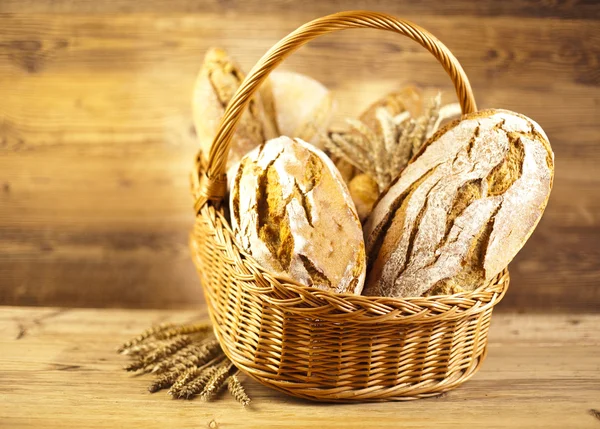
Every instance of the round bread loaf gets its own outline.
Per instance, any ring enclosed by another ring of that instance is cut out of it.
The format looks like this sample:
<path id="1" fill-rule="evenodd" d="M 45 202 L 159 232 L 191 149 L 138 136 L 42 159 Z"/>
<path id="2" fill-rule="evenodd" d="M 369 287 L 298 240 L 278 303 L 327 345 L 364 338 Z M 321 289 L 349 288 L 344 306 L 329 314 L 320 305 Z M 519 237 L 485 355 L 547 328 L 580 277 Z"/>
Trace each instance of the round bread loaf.
<path id="1" fill-rule="evenodd" d="M 431 137 L 419 154 L 379 200 L 365 224 L 365 238 L 369 263 L 369 271 L 364 293 L 368 295 L 400 297 L 447 294 L 473 290 L 496 275 L 507 266 L 532 233 L 546 206 L 553 180 L 554 158 L 548 139 L 538 124 L 525 116 L 504 110 L 487 110 L 465 116 L 460 120 L 448 124 Z"/>
<path id="2" fill-rule="evenodd" d="M 303 284 L 334 292 L 360 294 L 364 284 L 366 268 L 366 258 L 361 225 L 347 188 L 332 162 L 324 153 L 299 139 L 293 140 L 287 137 L 280 137 L 267 142 L 243 157 L 238 167 L 230 175 L 230 207 L 232 228 L 239 243 L 248 252 L 264 267 L 270 271 L 286 275 Z"/>
<path id="3" fill-rule="evenodd" d="M 359 119 L 368 127 L 379 135 L 383 134 L 380 122 L 377 118 L 377 109 L 384 108 L 392 116 L 394 117 L 404 112 L 408 112 L 411 118 L 417 118 L 425 113 L 423 92 L 419 88 L 412 86 L 408 86 L 387 94 L 373 103 L 360 115 Z"/>
<path id="4" fill-rule="evenodd" d="M 318 146 L 320 140 L 320 133 L 324 131 L 331 119 L 334 105 L 331 93 L 323 84 L 303 74 L 286 71 L 272 72 L 261 89 L 260 93 L 268 116 L 272 117 L 277 125 L 278 135 L 283 135 L 301 139 Z"/>

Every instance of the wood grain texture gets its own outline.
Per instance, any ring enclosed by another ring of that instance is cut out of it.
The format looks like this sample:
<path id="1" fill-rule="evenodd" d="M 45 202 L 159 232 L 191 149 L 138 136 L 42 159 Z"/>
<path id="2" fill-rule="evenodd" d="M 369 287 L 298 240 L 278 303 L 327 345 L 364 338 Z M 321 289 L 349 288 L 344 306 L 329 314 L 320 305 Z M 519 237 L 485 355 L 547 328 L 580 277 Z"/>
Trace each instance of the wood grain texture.
<path id="1" fill-rule="evenodd" d="M 163 392 L 149 394 L 146 389 L 152 378 L 131 376 L 120 369 L 127 360 L 115 353 L 116 346 L 152 324 L 167 321 L 190 321 L 205 318 L 205 313 L 184 311 L 176 312 L 137 310 L 70 310 L 54 308 L 31 309 L 4 307 L 0 311 L 0 368 L 3 376 L 0 385 L 0 427 L 23 428 L 143 427 L 148 428 L 245 427 L 325 428 L 332 427 L 365 428 L 372 423 L 378 427 L 445 428 L 483 427 L 490 428 L 597 428 L 600 423 L 591 410 L 600 410 L 600 335 L 597 329 L 600 319 L 599 315 L 494 315 L 489 338 L 489 353 L 481 371 L 461 387 L 437 398 L 401 403 L 356 404 L 348 405 L 318 404 L 295 399 L 267 389 L 248 379 L 242 379 L 254 403 L 245 411 L 228 395 L 212 403 L 172 400 Z"/>
<path id="2" fill-rule="evenodd" d="M 89 0 L 54 0 L 50 2 L 43 0 L 3 0 L 0 8 L 0 12 L 11 12 L 16 13 L 26 11 L 41 13 L 129 13 L 133 12 L 224 13 L 273 13 L 293 16 L 302 11 L 307 14 L 323 15 L 343 10 L 377 10 L 402 9 L 403 14 L 429 14 L 434 11 L 442 15 L 504 16 L 529 17 L 556 17 L 572 19 L 596 19 L 600 17 L 600 13 L 594 0 L 509 0 L 494 3 L 486 2 L 473 2 L 469 0 L 457 0 L 450 2 L 441 2 L 437 0 L 422 0 L 418 2 L 406 2 L 399 6 L 395 0 L 354 0 L 350 1 L 334 0 L 325 1 L 313 0 L 304 1 L 301 7 L 295 8 L 293 3 L 287 3 L 280 0 L 257 0 L 247 1 L 235 0 L 225 1 L 211 0 L 199 2 L 192 0 L 176 0 L 165 2 L 158 0 L 139 2 L 132 0 L 115 0 L 102 4 Z"/>
<path id="3" fill-rule="evenodd" d="M 344 9 L 366 8 L 387 12 L 410 19 L 432 31 L 456 54 L 470 78 L 479 106 L 511 109 L 533 118 L 546 130 L 556 155 L 555 186 L 545 215 L 534 235 L 511 265 L 512 283 L 501 309 L 600 311 L 600 155 L 598 118 L 600 111 L 600 5 L 584 0 L 555 1 L 453 2 L 430 0 L 422 2 L 310 1 L 297 4 L 275 1 L 257 2 L 127 1 L 95 2 L 84 0 L 3 0 L 0 7 L 0 304 L 130 307 L 195 307 L 202 304 L 201 290 L 186 247 L 193 214 L 187 176 L 196 148 L 190 101 L 193 83 L 206 49 L 216 45 L 225 47 L 247 71 L 270 46 L 301 23 L 320 15 Z M 390 34 L 367 30 L 353 30 L 317 39 L 286 61 L 283 68 L 308 74 L 332 88 L 338 101 L 337 120 L 355 115 L 384 93 L 409 83 L 444 89 L 449 101 L 454 96 L 447 77 L 429 54 L 417 45 Z"/>

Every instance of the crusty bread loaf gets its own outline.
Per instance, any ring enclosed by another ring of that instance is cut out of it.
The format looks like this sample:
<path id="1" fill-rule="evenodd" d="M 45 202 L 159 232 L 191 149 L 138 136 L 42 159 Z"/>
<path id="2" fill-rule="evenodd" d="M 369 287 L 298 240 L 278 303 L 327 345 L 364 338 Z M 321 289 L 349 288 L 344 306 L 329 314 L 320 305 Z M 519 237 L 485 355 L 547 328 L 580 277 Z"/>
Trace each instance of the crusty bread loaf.
<path id="1" fill-rule="evenodd" d="M 232 228 L 241 246 L 269 271 L 287 275 L 304 284 L 335 292 L 360 294 L 363 288 L 366 268 L 366 259 L 361 225 L 345 184 L 329 158 L 313 146 L 298 139 L 294 140 L 287 137 L 280 137 L 269 141 L 252 151 L 242 159 L 238 168 L 231 176 L 230 208 Z"/>
<path id="2" fill-rule="evenodd" d="M 503 270 L 524 244 L 536 226 L 547 203 L 553 180 L 553 154 L 546 136 L 537 123 L 521 115 L 503 110 L 488 110 L 465 116 L 462 120 L 451 122 L 434 134 L 414 161 L 407 166 L 398 179 L 379 200 L 365 225 L 366 246 L 369 257 L 369 271 L 364 293 L 368 295 L 403 297 L 452 293 L 473 290 Z"/>
<path id="3" fill-rule="evenodd" d="M 319 82 L 305 75 L 287 71 L 277 71 L 272 73 L 261 89 L 261 95 L 268 115 L 273 118 L 277 126 L 278 134 L 294 138 L 298 138 L 318 146 L 320 141 L 319 134 L 325 130 L 332 116 L 333 110 L 333 99 L 328 89 Z"/>
<path id="4" fill-rule="evenodd" d="M 195 83 L 192 103 L 194 122 L 201 149 L 204 154 L 208 154 L 227 105 L 244 79 L 244 74 L 223 49 L 213 48 L 207 52 L 201 69 Z M 227 165 L 230 166 L 239 161 L 244 154 L 276 135 L 272 121 L 266 117 L 262 103 L 259 97 L 254 97 L 243 114 L 232 139 L 231 148 Z"/>
<path id="5" fill-rule="evenodd" d="M 380 107 L 386 109 L 391 116 L 396 116 L 407 111 L 411 118 L 416 118 L 420 116 L 424 113 L 423 99 L 423 95 L 421 90 L 413 86 L 408 86 L 387 94 L 370 105 L 359 117 L 360 121 L 381 136 L 382 132 L 380 122 L 377 118 L 377 111 Z"/>

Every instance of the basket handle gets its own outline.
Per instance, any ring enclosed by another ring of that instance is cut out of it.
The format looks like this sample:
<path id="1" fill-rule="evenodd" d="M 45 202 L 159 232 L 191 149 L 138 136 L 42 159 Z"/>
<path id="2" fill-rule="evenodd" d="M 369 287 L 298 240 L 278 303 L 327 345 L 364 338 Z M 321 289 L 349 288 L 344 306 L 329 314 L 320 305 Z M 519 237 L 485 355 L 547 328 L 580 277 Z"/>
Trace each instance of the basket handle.
<path id="1" fill-rule="evenodd" d="M 235 128 L 250 100 L 261 84 L 274 69 L 290 54 L 314 38 L 332 32 L 352 28 L 374 28 L 399 33 L 412 39 L 427 49 L 442 65 L 454 84 L 463 114 L 476 111 L 476 105 L 470 84 L 466 75 L 459 63 L 446 46 L 426 30 L 408 21 L 396 18 L 388 14 L 366 11 L 347 11 L 319 18 L 303 25 L 282 39 L 267 52 L 256 64 L 236 92 L 227 107 L 209 153 L 206 172 L 202 174 L 198 171 L 199 185 L 196 192 L 197 199 L 194 206 L 197 213 L 209 200 L 216 203 L 220 202 L 226 193 L 226 164 L 230 148 L 230 144 Z"/>

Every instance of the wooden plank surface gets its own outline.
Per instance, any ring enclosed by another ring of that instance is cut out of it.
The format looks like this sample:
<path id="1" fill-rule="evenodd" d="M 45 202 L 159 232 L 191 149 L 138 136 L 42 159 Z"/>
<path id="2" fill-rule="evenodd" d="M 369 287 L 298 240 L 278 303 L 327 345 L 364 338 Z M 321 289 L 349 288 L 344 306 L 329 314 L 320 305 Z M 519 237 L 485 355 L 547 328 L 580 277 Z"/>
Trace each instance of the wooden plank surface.
<path id="1" fill-rule="evenodd" d="M 292 398 L 267 389 L 250 380 L 243 381 L 254 402 L 247 411 L 226 395 L 215 403 L 171 400 L 164 392 L 149 394 L 146 390 L 149 378 L 131 376 L 120 369 L 126 360 L 115 353 L 116 346 L 156 322 L 201 320 L 206 316 L 200 312 L 183 311 L 115 310 L 73 310 L 54 308 L 24 308 L 2 307 L 0 314 L 0 428 L 82 428 L 86 427 L 177 428 L 326 427 L 363 428 L 367 427 L 444 428 L 484 427 L 489 428 L 596 428 L 600 426 L 600 417 L 592 410 L 600 410 L 600 315 L 530 315 L 494 314 L 489 340 L 489 354 L 480 372 L 461 387 L 438 398 L 400 403 L 357 404 L 347 405 L 317 404 Z"/>
<path id="2" fill-rule="evenodd" d="M 259 12 L 264 14 L 273 13 L 280 15 L 315 14 L 322 15 L 343 10 L 396 10 L 405 14 L 426 14 L 484 16 L 547 17 L 556 17 L 570 19 L 600 19 L 600 13 L 594 0 L 545 1 L 541 0 L 506 0 L 494 3 L 485 1 L 475 2 L 468 0 L 455 0 L 451 2 L 442 2 L 438 0 L 423 0 L 416 2 L 408 2 L 398 5 L 396 0 L 352 0 L 348 1 L 332 0 L 327 1 L 317 0 L 304 0 L 301 7 L 291 2 L 275 0 L 225 1 L 208 0 L 200 2 L 193 0 L 173 0 L 166 2 L 159 0 L 150 0 L 143 2 L 131 0 L 113 0 L 103 3 L 87 0 L 54 0 L 50 2 L 43 0 L 4 0 L 0 5 L 0 12 L 8 12 L 19 13 L 25 11 L 40 13 L 129 13 L 133 12 L 198 13 L 241 13 L 246 14 Z"/>
<path id="3" fill-rule="evenodd" d="M 187 237 L 193 220 L 187 178 L 196 147 L 189 102 L 193 82 L 206 49 L 217 44 L 228 49 L 247 70 L 277 40 L 310 18 L 343 9 L 364 8 L 379 10 L 406 17 L 431 30 L 455 53 L 469 75 L 480 107 L 501 107 L 521 112 L 541 123 L 550 138 L 557 158 L 555 185 L 546 214 L 532 238 L 511 266 L 512 286 L 499 310 L 600 311 L 600 148 L 598 144 L 600 108 L 600 5 L 596 2 L 484 1 L 480 2 L 428 0 L 423 2 L 366 1 L 289 3 L 276 1 L 222 2 L 156 2 L 64 0 L 49 2 L 36 0 L 0 1 L 0 304 L 106 307 L 198 307 L 203 299 L 187 248 Z M 322 38 L 305 47 L 284 63 L 283 67 L 312 75 L 333 89 L 338 101 L 337 121 L 352 116 L 382 94 L 406 84 L 440 88 L 452 99 L 448 78 L 427 52 L 414 43 L 380 31 L 354 30 Z"/>

